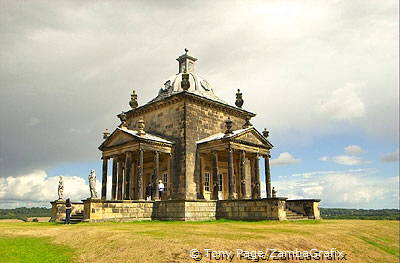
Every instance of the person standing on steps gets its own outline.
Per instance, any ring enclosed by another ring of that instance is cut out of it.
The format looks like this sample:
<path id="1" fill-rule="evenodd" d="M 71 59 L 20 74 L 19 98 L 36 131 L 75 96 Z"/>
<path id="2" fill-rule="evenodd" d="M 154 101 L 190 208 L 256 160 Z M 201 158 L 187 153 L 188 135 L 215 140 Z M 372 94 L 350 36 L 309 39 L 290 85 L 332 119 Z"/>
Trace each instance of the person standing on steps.
<path id="1" fill-rule="evenodd" d="M 66 209 L 66 217 L 65 222 L 66 226 L 68 223 L 68 225 L 70 224 L 70 220 L 72 208 L 72 206 L 71 202 L 69 198 L 66 199 L 66 205 L 65 203 Z"/>
<path id="2" fill-rule="evenodd" d="M 162 198 L 165 187 L 162 181 L 163 180 L 159 180 L 158 188 L 159 194 L 159 200 L 162 200 Z"/>

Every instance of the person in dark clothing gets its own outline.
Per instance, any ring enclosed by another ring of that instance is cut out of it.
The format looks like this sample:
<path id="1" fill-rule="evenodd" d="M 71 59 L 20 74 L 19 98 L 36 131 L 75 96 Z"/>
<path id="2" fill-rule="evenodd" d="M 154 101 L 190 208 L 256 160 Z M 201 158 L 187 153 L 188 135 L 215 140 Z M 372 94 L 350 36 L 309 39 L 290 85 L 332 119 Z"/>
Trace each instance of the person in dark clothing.
<path id="1" fill-rule="evenodd" d="M 66 215 L 65 224 L 70 224 L 70 219 L 71 215 L 72 205 L 70 199 L 68 199 L 70 198 L 66 199 Z"/>
<path id="2" fill-rule="evenodd" d="M 146 200 L 151 200 L 153 192 L 153 187 L 151 183 L 150 182 L 146 188 Z"/>

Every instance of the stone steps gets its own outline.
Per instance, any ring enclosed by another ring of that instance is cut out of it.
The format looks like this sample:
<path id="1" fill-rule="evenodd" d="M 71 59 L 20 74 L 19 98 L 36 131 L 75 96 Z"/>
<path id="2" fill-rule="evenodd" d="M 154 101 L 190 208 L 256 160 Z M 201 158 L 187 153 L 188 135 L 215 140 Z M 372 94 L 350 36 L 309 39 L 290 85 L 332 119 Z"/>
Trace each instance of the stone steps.
<path id="1" fill-rule="evenodd" d="M 308 217 L 289 209 L 290 208 L 286 208 L 286 214 L 287 220 L 308 220 Z"/>
<path id="2" fill-rule="evenodd" d="M 70 222 L 71 224 L 75 224 L 79 223 L 83 221 L 83 218 L 84 216 L 82 212 L 78 213 L 76 213 L 71 215 Z M 65 222 L 65 218 L 63 221 Z"/>

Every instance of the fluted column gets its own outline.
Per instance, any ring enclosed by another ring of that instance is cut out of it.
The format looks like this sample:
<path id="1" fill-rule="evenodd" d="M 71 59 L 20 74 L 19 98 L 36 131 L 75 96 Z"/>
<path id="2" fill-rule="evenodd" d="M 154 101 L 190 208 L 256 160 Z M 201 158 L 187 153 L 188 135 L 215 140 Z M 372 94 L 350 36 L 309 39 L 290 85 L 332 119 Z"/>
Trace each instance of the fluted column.
<path id="1" fill-rule="evenodd" d="M 271 190 L 272 192 L 271 183 L 270 167 L 269 158 L 272 157 L 268 154 L 264 156 L 265 164 L 265 178 L 266 190 L 267 198 L 271 198 L 272 196 Z"/>
<path id="2" fill-rule="evenodd" d="M 103 157 L 102 174 L 102 184 L 101 199 L 106 200 L 107 190 L 107 180 L 108 162 L 108 157 Z"/>
<path id="3" fill-rule="evenodd" d="M 152 185 L 153 183 L 153 189 L 152 198 L 153 200 L 158 199 L 160 198 L 158 188 L 158 181 L 160 180 L 159 173 L 159 153 L 160 152 L 156 151 L 154 153 L 154 161 L 153 176 L 153 180 Z M 165 187 L 166 187 L 165 182 L 163 182 Z"/>
<path id="4" fill-rule="evenodd" d="M 219 172 L 218 165 L 218 153 L 215 151 L 213 151 L 212 154 L 212 175 L 213 183 L 212 196 L 212 200 L 218 200 L 218 195 L 219 185 L 218 176 Z"/>
<path id="5" fill-rule="evenodd" d="M 123 198 L 123 184 L 124 186 L 123 179 L 123 158 L 120 156 L 119 155 L 118 162 L 118 177 L 117 194 L 117 200 L 122 200 Z"/>
<path id="6" fill-rule="evenodd" d="M 258 153 L 255 157 L 254 169 L 255 177 L 254 175 L 255 181 L 254 190 L 254 195 L 253 195 L 255 199 L 257 199 L 261 198 L 260 185 L 260 181 L 259 164 L 259 157 Z"/>
<path id="7" fill-rule="evenodd" d="M 130 198 L 130 182 L 132 162 L 132 152 L 127 152 L 125 158 L 125 169 L 124 191 L 124 198 L 125 200 L 129 200 Z"/>
<path id="8" fill-rule="evenodd" d="M 234 199 L 235 184 L 234 177 L 233 157 L 233 150 L 234 149 L 230 148 L 228 150 L 228 183 L 229 193 L 228 198 L 230 199 Z"/>
<path id="9" fill-rule="evenodd" d="M 113 156 L 113 160 L 112 175 L 112 185 L 111 198 L 112 200 L 116 200 L 117 194 L 117 176 L 118 158 L 115 156 Z"/>
<path id="10" fill-rule="evenodd" d="M 245 198 L 247 193 L 246 192 L 246 166 L 245 168 L 246 155 L 244 150 L 243 149 L 240 153 L 240 174 L 241 192 L 241 198 L 243 199 Z"/>
<path id="11" fill-rule="evenodd" d="M 139 149 L 138 153 L 138 157 L 137 174 L 137 195 L 139 200 L 143 200 L 144 199 L 143 192 L 143 159 L 144 151 L 143 149 Z"/>

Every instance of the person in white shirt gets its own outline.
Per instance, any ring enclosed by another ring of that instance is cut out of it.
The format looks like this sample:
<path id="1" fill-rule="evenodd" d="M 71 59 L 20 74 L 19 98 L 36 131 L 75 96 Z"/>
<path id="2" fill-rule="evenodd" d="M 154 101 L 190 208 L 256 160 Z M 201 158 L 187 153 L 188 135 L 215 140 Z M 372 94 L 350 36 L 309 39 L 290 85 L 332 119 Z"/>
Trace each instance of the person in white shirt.
<path id="1" fill-rule="evenodd" d="M 165 187 L 163 183 L 162 184 L 162 180 L 159 180 L 158 188 L 159 192 L 159 199 L 162 200 L 163 193 L 165 189 Z"/>

